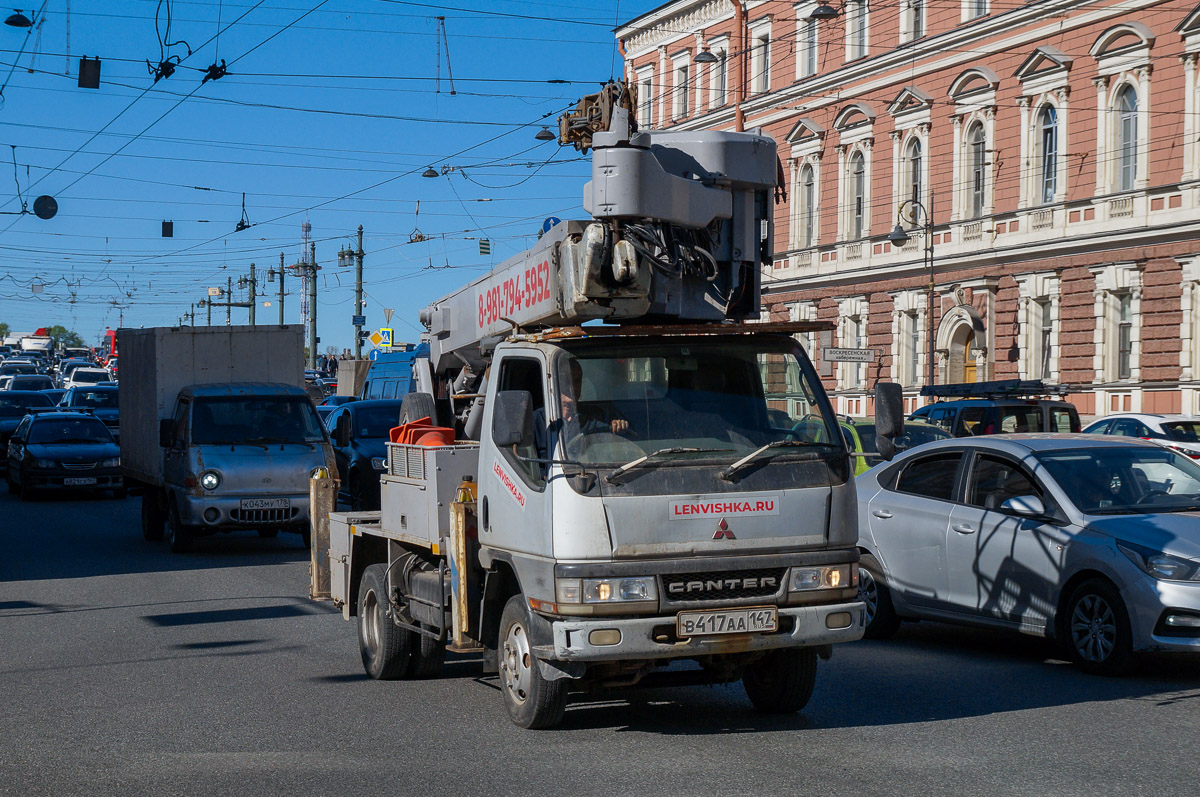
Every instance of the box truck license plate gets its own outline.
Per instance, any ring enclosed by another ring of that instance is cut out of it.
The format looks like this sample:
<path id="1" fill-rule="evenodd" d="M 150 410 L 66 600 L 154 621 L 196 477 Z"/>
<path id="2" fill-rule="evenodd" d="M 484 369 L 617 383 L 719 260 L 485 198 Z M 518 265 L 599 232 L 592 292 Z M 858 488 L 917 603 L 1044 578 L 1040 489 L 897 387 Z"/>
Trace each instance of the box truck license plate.
<path id="1" fill-rule="evenodd" d="M 97 484 L 97 479 L 94 477 L 66 477 L 64 480 L 64 486 L 89 486 Z"/>
<path id="2" fill-rule="evenodd" d="M 705 611 L 688 611 L 677 613 L 677 634 L 681 637 L 712 635 L 772 632 L 778 630 L 777 609 L 773 607 Z"/>
<path id="3" fill-rule="evenodd" d="M 274 509 L 290 509 L 290 498 L 267 498 L 245 499 L 240 499 L 240 509 L 245 510 Z"/>

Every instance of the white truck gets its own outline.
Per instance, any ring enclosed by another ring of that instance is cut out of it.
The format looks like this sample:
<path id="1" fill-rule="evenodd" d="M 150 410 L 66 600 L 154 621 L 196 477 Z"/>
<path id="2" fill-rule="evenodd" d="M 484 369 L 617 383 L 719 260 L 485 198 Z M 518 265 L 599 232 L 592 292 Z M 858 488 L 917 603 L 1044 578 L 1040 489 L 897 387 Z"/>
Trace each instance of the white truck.
<path id="1" fill-rule="evenodd" d="M 142 495 L 142 532 L 146 540 L 167 538 L 174 552 L 188 551 L 196 537 L 237 530 L 254 530 L 267 537 L 282 531 L 297 532 L 309 541 L 309 479 L 333 468 L 332 448 L 303 385 L 303 329 L 300 325 L 121 329 L 118 333 L 123 366 L 119 387 L 121 457 L 125 484 Z"/>
<path id="2" fill-rule="evenodd" d="M 631 132 L 629 96 L 612 84 L 561 122 L 562 138 L 594 147 L 592 181 L 585 187 L 584 206 L 594 219 L 555 225 L 533 248 L 422 311 L 431 353 L 414 368 L 418 391 L 407 396 L 382 479 L 381 512 L 329 514 L 330 592 L 346 619 L 356 617 L 362 662 L 370 677 L 386 679 L 432 675 L 449 651 L 482 651 L 484 672 L 496 673 L 511 720 L 524 728 L 550 727 L 561 721 L 569 692 L 650 684 L 742 683 L 754 706 L 768 712 L 796 712 L 811 696 L 819 658 L 829 656 L 832 644 L 862 637 L 865 611 L 857 593 L 857 512 L 851 462 L 827 395 L 794 333 L 817 328 L 808 323 L 758 323 L 760 268 L 767 262 L 777 161 L 774 141 L 758 134 Z"/>
<path id="3" fill-rule="evenodd" d="M 20 344 L 21 351 L 25 353 L 36 352 L 47 357 L 53 352 L 53 339 L 48 336 L 34 335 L 21 337 Z"/>

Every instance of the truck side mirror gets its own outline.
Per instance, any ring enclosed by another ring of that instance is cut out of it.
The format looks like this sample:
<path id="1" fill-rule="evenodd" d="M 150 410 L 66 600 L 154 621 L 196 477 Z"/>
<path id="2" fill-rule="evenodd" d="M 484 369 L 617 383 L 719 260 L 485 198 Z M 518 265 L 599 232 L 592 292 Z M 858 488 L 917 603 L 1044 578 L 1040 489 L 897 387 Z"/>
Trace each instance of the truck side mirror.
<path id="1" fill-rule="evenodd" d="M 170 448 L 174 437 L 174 419 L 160 419 L 159 424 L 159 445 L 163 448 Z"/>
<path id="2" fill-rule="evenodd" d="M 493 440 L 499 446 L 504 448 L 533 441 L 533 420 L 532 397 L 529 391 L 520 390 L 498 391 L 494 400 L 493 413 Z"/>
<path id="3" fill-rule="evenodd" d="M 877 450 L 885 461 L 890 461 L 897 452 L 895 441 L 904 435 L 903 389 L 900 384 L 888 382 L 877 382 L 875 388 L 875 429 Z"/>
<path id="4" fill-rule="evenodd" d="M 350 417 L 346 412 L 338 416 L 335 428 L 334 439 L 335 444 L 340 448 L 347 447 L 350 443 L 351 430 L 350 425 Z"/>

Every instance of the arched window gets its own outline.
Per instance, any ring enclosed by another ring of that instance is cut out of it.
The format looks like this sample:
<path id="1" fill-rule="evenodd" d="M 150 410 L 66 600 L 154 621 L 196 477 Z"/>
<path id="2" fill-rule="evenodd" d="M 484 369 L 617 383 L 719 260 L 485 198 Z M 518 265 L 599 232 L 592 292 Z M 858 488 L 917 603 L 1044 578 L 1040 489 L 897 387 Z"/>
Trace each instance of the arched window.
<path id="1" fill-rule="evenodd" d="M 1120 191 L 1134 190 L 1137 174 L 1137 154 L 1138 102 L 1136 92 L 1132 86 L 1127 85 L 1122 88 L 1117 96 L 1115 106 L 1117 113 L 1116 145 L 1118 162 L 1116 189 Z"/>
<path id="2" fill-rule="evenodd" d="M 1057 113 L 1053 105 L 1046 105 L 1041 111 L 1038 117 L 1039 125 L 1040 167 L 1041 171 L 1040 182 L 1040 195 L 1042 204 L 1049 204 L 1054 202 L 1057 189 L 1057 170 L 1058 148 Z"/>
<path id="3" fill-rule="evenodd" d="M 812 246 L 815 241 L 816 227 L 815 211 L 816 189 L 814 170 L 811 165 L 804 165 L 800 177 L 801 195 L 800 236 L 799 247 L 804 248 Z"/>
<path id="4" fill-rule="evenodd" d="M 851 239 L 857 239 L 862 237 L 865 224 L 865 197 L 866 187 L 865 160 L 862 152 L 856 152 L 850 157 L 849 166 L 850 210 L 851 214 L 848 236 Z"/>
<path id="5" fill-rule="evenodd" d="M 970 217 L 975 218 L 983 215 L 985 204 L 985 189 L 986 137 L 982 123 L 977 123 L 970 128 L 967 134 L 970 194 Z"/>
<path id="6" fill-rule="evenodd" d="M 922 181 L 923 161 L 922 146 L 919 138 L 913 135 L 906 148 L 905 186 L 906 190 L 902 200 L 910 200 L 914 203 L 920 202 L 923 192 Z M 912 218 L 917 218 L 917 210 L 914 206 L 910 211 Z"/>

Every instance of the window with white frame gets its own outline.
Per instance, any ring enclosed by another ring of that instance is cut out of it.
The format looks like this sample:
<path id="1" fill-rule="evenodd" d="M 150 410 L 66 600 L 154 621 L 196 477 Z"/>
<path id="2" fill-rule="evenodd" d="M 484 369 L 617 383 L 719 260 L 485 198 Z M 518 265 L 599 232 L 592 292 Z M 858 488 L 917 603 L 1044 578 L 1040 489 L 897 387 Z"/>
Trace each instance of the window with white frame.
<path id="1" fill-rule="evenodd" d="M 710 51 L 718 61 L 710 65 L 709 74 L 709 107 L 718 107 L 724 105 L 727 100 L 728 72 L 728 54 L 725 46 L 713 47 Z"/>
<path id="2" fill-rule="evenodd" d="M 1037 366 L 1035 370 L 1037 377 L 1043 380 L 1048 380 L 1052 378 L 1052 370 L 1054 335 L 1054 322 L 1052 312 L 1052 303 L 1050 299 L 1044 298 L 1035 301 L 1038 324 L 1037 329 L 1038 333 Z"/>
<path id="3" fill-rule="evenodd" d="M 793 322 L 804 321 L 817 321 L 817 306 L 815 302 L 795 302 L 787 305 L 789 320 Z M 795 333 L 794 338 L 801 344 L 810 358 L 815 357 L 818 343 L 816 331 Z"/>
<path id="4" fill-rule="evenodd" d="M 801 21 L 798 27 L 797 68 L 797 78 L 811 77 L 818 73 L 818 20 L 809 18 Z"/>
<path id="5" fill-rule="evenodd" d="M 914 205 L 905 210 L 909 218 L 917 219 L 920 213 L 915 206 L 918 202 L 922 202 L 924 162 L 922 140 L 916 135 L 911 135 L 904 149 L 903 161 L 901 165 L 902 183 L 900 202 L 911 201 Z"/>
<path id="6" fill-rule="evenodd" d="M 963 20 L 969 20 L 984 16 L 989 13 L 989 0 L 964 0 L 963 13 Z"/>
<path id="7" fill-rule="evenodd" d="M 771 30 L 769 25 L 763 24 L 751 29 L 750 87 L 751 93 L 763 93 L 770 90 L 770 73 L 771 69 L 770 58 Z"/>
<path id="8" fill-rule="evenodd" d="M 846 60 L 851 61 L 866 57 L 868 53 L 868 5 L 867 0 L 846 0 L 845 8 L 846 24 Z"/>
<path id="9" fill-rule="evenodd" d="M 1059 310 L 1060 278 L 1056 272 L 1043 272 L 1016 276 L 1019 298 L 1018 313 L 1020 361 L 1019 370 L 1021 378 L 1057 381 L 1059 377 Z"/>
<path id="10" fill-rule="evenodd" d="M 1038 181 L 1040 204 L 1052 204 L 1055 200 L 1057 189 L 1059 148 L 1058 137 L 1058 112 L 1052 104 L 1045 104 L 1037 116 L 1037 132 L 1039 177 Z"/>
<path id="11" fill-rule="evenodd" d="M 921 290 L 909 290 L 893 294 L 892 357 L 892 379 L 905 386 L 911 387 L 920 385 L 924 374 L 925 336 L 925 310 L 927 298 Z"/>
<path id="12" fill-rule="evenodd" d="M 865 297 L 855 297 L 839 301 L 839 346 L 845 348 L 862 349 L 867 347 L 867 329 L 869 306 Z M 864 363 L 839 363 L 839 389 L 856 390 L 865 387 L 867 371 Z"/>
<path id="13" fill-rule="evenodd" d="M 866 183 L 867 179 L 865 157 L 861 151 L 855 150 L 850 156 L 847 163 L 846 188 L 847 209 L 846 238 L 853 240 L 863 237 L 867 212 L 866 203 Z"/>
<path id="14" fill-rule="evenodd" d="M 1126 84 L 1118 91 L 1114 105 L 1114 157 L 1116 168 L 1113 189 L 1117 191 L 1131 191 L 1136 187 L 1138 148 L 1138 100 L 1137 93 L 1133 86 Z"/>
<path id="15" fill-rule="evenodd" d="M 811 163 L 805 163 L 799 171 L 797 199 L 799 204 L 798 211 L 798 232 L 796 244 L 798 248 L 808 248 L 816 244 L 817 238 L 817 179 L 815 169 Z"/>
<path id="16" fill-rule="evenodd" d="M 1096 382 L 1136 382 L 1140 380 L 1140 330 L 1142 287 L 1142 273 L 1134 263 L 1093 267 L 1091 271 L 1096 278 L 1095 303 L 1096 316 L 1094 365 Z"/>
<path id="17" fill-rule="evenodd" d="M 902 0 L 902 16 L 900 38 L 901 44 L 921 38 L 925 35 L 925 0 Z"/>
<path id="18" fill-rule="evenodd" d="M 968 218 L 977 218 L 983 215 L 986 205 L 986 188 L 987 144 L 986 133 L 983 123 L 977 121 L 970 125 L 967 132 L 967 158 L 969 187 Z"/>
<path id="19" fill-rule="evenodd" d="M 675 60 L 673 66 L 672 107 L 672 114 L 675 119 L 686 117 L 689 111 L 689 91 L 690 87 L 689 76 L 689 66 L 688 56 L 685 55 Z"/>
<path id="20" fill-rule="evenodd" d="M 641 127 L 651 127 L 653 123 L 654 75 L 652 68 L 637 72 L 639 105 L 638 114 L 638 122 Z"/>

